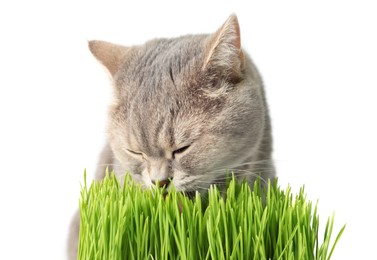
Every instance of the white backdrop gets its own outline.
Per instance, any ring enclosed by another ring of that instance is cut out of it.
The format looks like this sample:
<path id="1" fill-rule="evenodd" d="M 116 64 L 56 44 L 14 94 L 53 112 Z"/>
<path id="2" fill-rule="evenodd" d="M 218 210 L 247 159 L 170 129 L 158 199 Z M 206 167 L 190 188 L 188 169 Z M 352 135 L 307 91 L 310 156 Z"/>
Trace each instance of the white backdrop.
<path id="1" fill-rule="evenodd" d="M 275 143 L 275 158 L 281 186 L 291 185 L 296 192 L 305 183 L 308 198 L 314 201 L 319 200 L 319 211 L 323 226 L 327 217 L 335 211 L 336 231 L 347 222 L 347 228 L 335 251 L 333 259 L 370 259 L 375 257 L 377 193 L 375 188 L 377 133 L 377 74 L 377 7 L 370 1 L 316 1 L 311 3 L 300 1 L 253 2 L 246 5 L 240 1 L 152 1 L 148 2 L 76 1 L 1 1 L 0 6 L 0 158 L 1 165 L 0 198 L 0 259 L 65 259 L 65 244 L 70 218 L 77 206 L 83 169 L 87 167 L 88 175 L 92 177 L 98 155 L 103 144 L 107 105 L 111 95 L 111 88 L 106 74 L 87 49 L 87 39 L 100 39 L 128 45 L 141 43 L 151 38 L 176 36 L 189 33 L 207 33 L 215 31 L 233 11 L 237 14 L 241 26 L 242 44 L 251 55 L 264 78 L 271 113 Z"/>

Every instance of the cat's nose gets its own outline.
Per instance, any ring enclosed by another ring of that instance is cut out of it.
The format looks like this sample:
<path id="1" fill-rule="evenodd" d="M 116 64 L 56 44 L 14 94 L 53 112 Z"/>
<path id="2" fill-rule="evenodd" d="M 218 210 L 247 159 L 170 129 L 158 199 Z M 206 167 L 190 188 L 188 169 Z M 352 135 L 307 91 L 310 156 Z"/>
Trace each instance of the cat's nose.
<path id="1" fill-rule="evenodd" d="M 167 187 L 170 184 L 171 180 L 172 179 L 165 179 L 161 180 L 151 180 L 151 181 L 154 185 L 158 185 L 158 187 L 165 187 L 163 186 Z"/>

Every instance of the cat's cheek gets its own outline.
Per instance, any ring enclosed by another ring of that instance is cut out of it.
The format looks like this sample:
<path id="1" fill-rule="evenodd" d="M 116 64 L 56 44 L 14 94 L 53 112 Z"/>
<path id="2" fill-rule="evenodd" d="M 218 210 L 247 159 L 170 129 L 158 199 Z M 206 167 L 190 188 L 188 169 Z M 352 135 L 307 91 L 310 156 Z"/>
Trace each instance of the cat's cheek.
<path id="1" fill-rule="evenodd" d="M 145 169 L 143 170 L 142 170 L 140 174 L 139 174 L 142 185 L 147 189 L 151 189 L 153 186 L 151 179 L 147 170 Z"/>
<path id="2" fill-rule="evenodd" d="M 172 186 L 178 191 L 183 191 L 187 190 L 187 186 L 191 183 L 189 182 L 187 176 L 189 175 L 183 171 L 179 170 L 175 170 L 173 175 L 172 184 L 171 186 L 168 187 L 168 190 L 172 188 Z"/>
<path id="3" fill-rule="evenodd" d="M 138 174 L 131 174 L 131 176 L 134 182 L 138 184 L 144 185 L 142 178 L 142 176 Z"/>

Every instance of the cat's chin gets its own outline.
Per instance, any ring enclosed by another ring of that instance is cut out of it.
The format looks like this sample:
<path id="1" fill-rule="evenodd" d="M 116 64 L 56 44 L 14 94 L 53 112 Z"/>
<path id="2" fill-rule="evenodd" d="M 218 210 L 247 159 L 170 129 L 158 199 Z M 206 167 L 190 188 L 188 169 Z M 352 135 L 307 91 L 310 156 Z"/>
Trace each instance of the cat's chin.
<path id="1" fill-rule="evenodd" d="M 187 197 L 191 199 L 195 198 L 196 194 L 196 191 L 184 191 L 183 194 Z"/>
<path id="2" fill-rule="evenodd" d="M 196 192 L 198 191 L 194 191 L 192 190 L 190 191 L 183 191 L 179 193 L 181 193 L 186 197 L 190 199 L 194 199 L 196 196 Z M 164 195 L 165 199 L 169 194 L 169 192 L 166 192 Z"/>

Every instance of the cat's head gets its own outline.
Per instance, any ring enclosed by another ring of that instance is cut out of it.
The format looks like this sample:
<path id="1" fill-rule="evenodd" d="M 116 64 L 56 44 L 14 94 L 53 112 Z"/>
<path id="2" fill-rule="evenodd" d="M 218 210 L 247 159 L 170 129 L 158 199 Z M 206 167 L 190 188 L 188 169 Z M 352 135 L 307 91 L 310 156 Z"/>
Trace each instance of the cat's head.
<path id="1" fill-rule="evenodd" d="M 144 187 L 150 187 L 158 180 L 163 184 L 173 183 L 177 190 L 190 191 L 207 189 L 211 183 L 224 181 L 226 171 L 236 168 L 254 153 L 261 140 L 264 124 L 264 109 L 261 90 L 261 82 L 251 62 L 241 49 L 240 42 L 240 33 L 237 17 L 233 14 L 218 31 L 210 35 L 191 35 L 168 39 L 156 39 L 139 46 L 125 47 L 102 41 L 89 41 L 90 49 L 94 55 L 109 71 L 113 79 L 115 98 L 109 112 L 109 139 L 114 155 L 124 169 L 130 172 L 135 180 L 141 182 Z"/>

